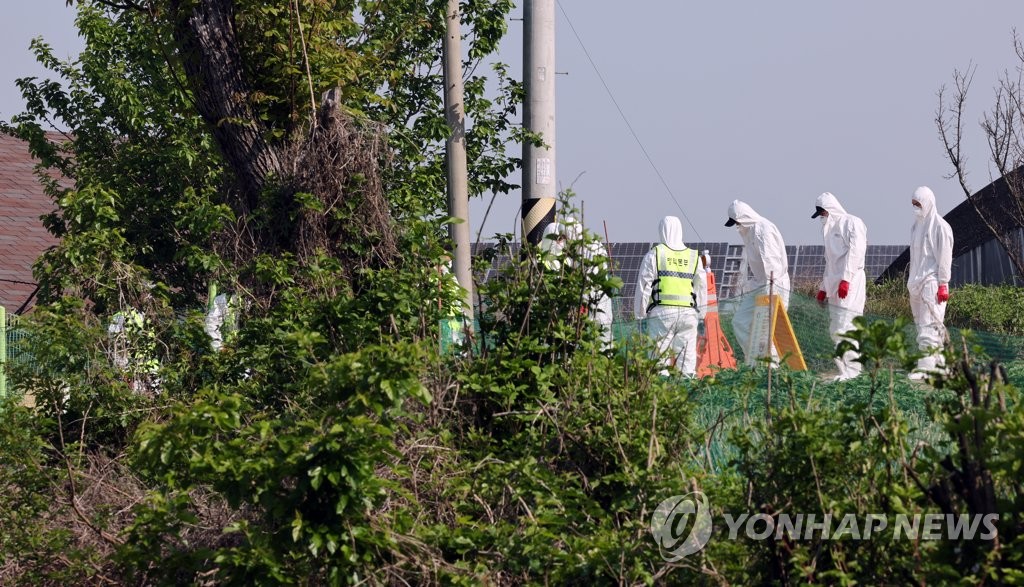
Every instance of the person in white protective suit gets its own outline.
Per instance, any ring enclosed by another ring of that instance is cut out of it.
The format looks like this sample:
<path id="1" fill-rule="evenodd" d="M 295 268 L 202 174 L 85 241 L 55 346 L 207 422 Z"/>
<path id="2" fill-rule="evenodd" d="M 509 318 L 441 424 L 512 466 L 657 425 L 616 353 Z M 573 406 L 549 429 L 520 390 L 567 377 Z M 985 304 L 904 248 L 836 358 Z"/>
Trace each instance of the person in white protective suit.
<path id="1" fill-rule="evenodd" d="M 541 240 L 539 245 L 542 253 L 541 259 L 544 265 L 547 269 L 556 271 L 560 270 L 565 241 L 565 232 L 563 226 L 559 223 L 553 222 L 544 227 Z"/>
<path id="2" fill-rule="evenodd" d="M 601 327 L 602 339 L 606 347 L 611 345 L 613 341 L 612 325 L 613 319 L 612 299 L 600 288 L 595 288 L 586 293 L 585 307 L 589 316 Z M 596 265 L 592 267 L 591 272 L 596 274 L 603 269 L 607 272 L 607 262 L 608 254 L 604 246 L 596 241 L 584 242 L 584 231 L 582 225 L 574 218 L 570 217 L 565 219 L 563 227 L 565 239 L 569 241 L 577 241 L 581 243 L 581 253 L 586 261 L 597 261 Z"/>
<path id="3" fill-rule="evenodd" d="M 944 362 L 940 350 L 946 338 L 944 319 L 949 293 L 948 285 L 951 277 L 952 253 L 954 241 L 951 227 L 939 214 L 936 208 L 934 194 L 930 188 L 922 186 L 915 190 L 911 202 L 914 208 L 915 218 L 911 233 L 909 275 L 907 284 L 911 307 L 917 331 L 917 341 L 920 350 L 929 353 L 918 361 L 916 369 L 908 376 L 913 380 L 925 380 L 927 372 L 943 366 Z"/>
<path id="4" fill-rule="evenodd" d="M 817 295 L 818 303 L 828 302 L 829 314 L 829 331 L 834 343 L 838 344 L 842 339 L 840 335 L 854 328 L 853 318 L 863 315 L 866 296 L 865 260 L 867 241 L 867 229 L 862 220 L 856 216 L 847 213 L 833 194 L 826 192 L 817 197 L 816 209 L 811 218 L 820 218 L 823 228 L 825 271 Z M 856 361 L 858 354 L 849 350 L 842 356 L 835 359 L 839 372 L 834 381 L 844 381 L 856 377 L 862 371 L 862 365 Z"/>
<path id="5" fill-rule="evenodd" d="M 119 311 L 112 316 L 107 331 L 109 341 L 108 354 L 114 366 L 125 375 L 125 380 L 134 392 L 157 391 L 160 387 L 160 380 L 158 374 L 160 366 L 157 356 L 157 339 L 150 322 L 143 313 L 128 305 L 126 309 Z"/>
<path id="6" fill-rule="evenodd" d="M 648 335 L 657 342 L 657 351 L 669 367 L 674 360 L 676 369 L 688 376 L 696 375 L 698 324 L 705 314 L 707 303 L 707 290 L 705 270 L 699 261 L 699 251 L 687 248 L 683 241 L 683 230 L 680 220 L 674 216 L 664 216 L 659 225 L 659 242 L 645 256 L 639 269 L 634 296 L 634 316 L 646 319 Z M 668 374 L 667 368 L 661 373 Z"/>
<path id="7" fill-rule="evenodd" d="M 768 293 L 769 279 L 773 279 L 772 292 L 778 296 L 784 308 L 788 308 L 789 297 L 791 288 L 788 270 L 788 260 L 782 235 L 775 225 L 755 212 L 748 204 L 735 199 L 728 207 L 726 227 L 736 226 L 744 245 L 744 254 L 748 270 L 751 274 L 744 283 L 741 289 L 743 296 L 739 307 L 733 317 L 732 324 L 735 335 L 747 361 L 752 355 L 753 349 L 751 337 L 751 331 L 754 315 L 756 296 Z M 777 355 L 773 346 L 773 356 Z"/>

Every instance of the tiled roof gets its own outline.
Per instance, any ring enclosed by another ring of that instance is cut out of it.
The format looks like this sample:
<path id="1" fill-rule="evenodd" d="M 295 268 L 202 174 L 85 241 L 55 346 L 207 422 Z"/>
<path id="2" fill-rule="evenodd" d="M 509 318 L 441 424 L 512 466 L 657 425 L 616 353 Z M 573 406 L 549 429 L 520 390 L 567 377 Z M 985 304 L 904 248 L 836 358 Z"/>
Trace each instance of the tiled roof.
<path id="1" fill-rule="evenodd" d="M 55 207 L 52 201 L 44 192 L 34 173 L 35 160 L 29 154 L 27 144 L 20 140 L 9 136 L 0 135 L 0 303 L 9 313 L 13 313 L 29 300 L 36 288 L 32 272 L 32 265 L 43 251 L 58 241 L 42 226 L 40 217 L 52 211 Z"/>

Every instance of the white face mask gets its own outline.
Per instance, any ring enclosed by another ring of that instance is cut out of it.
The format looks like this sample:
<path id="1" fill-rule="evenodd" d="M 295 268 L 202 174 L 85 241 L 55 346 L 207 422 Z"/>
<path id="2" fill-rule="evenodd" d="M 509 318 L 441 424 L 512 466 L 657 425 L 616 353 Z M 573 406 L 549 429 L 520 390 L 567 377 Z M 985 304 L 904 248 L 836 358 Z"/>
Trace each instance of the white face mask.
<path id="1" fill-rule="evenodd" d="M 828 220 L 828 216 L 823 215 L 818 217 L 821 223 L 823 226 L 827 224 Z"/>
<path id="2" fill-rule="evenodd" d="M 925 215 L 923 208 L 915 206 L 913 207 L 915 218 L 923 218 Z"/>

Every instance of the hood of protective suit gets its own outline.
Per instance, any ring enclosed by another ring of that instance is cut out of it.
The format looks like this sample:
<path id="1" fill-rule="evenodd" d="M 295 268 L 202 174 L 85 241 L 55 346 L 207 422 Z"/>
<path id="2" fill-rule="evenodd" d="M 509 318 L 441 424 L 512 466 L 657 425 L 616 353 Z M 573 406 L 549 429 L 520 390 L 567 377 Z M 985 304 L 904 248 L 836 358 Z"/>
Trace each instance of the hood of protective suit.
<path id="1" fill-rule="evenodd" d="M 823 192 L 816 200 L 815 205 L 828 211 L 830 216 L 836 214 L 847 214 L 846 210 L 841 205 L 836 197 L 829 192 Z"/>
<path id="2" fill-rule="evenodd" d="M 920 218 L 927 218 L 933 214 L 936 210 L 935 203 L 935 196 L 931 189 L 925 186 L 921 186 L 916 189 L 912 198 L 921 204 L 921 211 Z"/>
<path id="3" fill-rule="evenodd" d="M 661 243 L 674 250 L 680 250 L 685 248 L 683 237 L 683 230 L 681 222 L 679 218 L 674 216 L 664 216 L 659 225 L 659 239 Z"/>
<path id="4" fill-rule="evenodd" d="M 834 195 L 829 192 L 823 192 L 816 200 L 816 207 L 826 210 L 828 215 L 820 218 L 823 228 L 823 234 L 828 234 L 830 230 L 848 214 Z"/>
<path id="5" fill-rule="evenodd" d="M 729 218 L 734 219 L 736 223 L 743 227 L 749 227 L 764 219 L 758 214 L 746 203 L 735 199 L 730 205 L 727 212 Z"/>
<path id="6" fill-rule="evenodd" d="M 563 228 L 561 224 L 556 222 L 552 222 L 545 227 L 543 231 L 542 238 L 542 242 L 554 240 L 559 235 L 563 234 Z M 549 239 L 549 236 L 554 237 Z"/>

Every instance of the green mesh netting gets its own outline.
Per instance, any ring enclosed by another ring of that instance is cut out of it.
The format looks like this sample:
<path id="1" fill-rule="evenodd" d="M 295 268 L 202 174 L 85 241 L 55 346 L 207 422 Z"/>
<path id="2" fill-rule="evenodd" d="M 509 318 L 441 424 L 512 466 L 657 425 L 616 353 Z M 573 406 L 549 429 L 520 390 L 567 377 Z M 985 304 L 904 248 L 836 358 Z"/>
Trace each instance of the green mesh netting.
<path id="1" fill-rule="evenodd" d="M 823 375 L 836 374 L 832 356 L 835 345 L 829 334 L 829 310 L 827 305 L 820 304 L 812 297 L 794 292 L 790 296 L 787 314 L 809 371 Z M 1024 358 L 1024 338 L 974 330 L 970 332 L 972 343 L 981 347 L 990 358 L 1009 363 Z M 733 331 L 732 321 L 736 310 L 744 300 L 742 295 L 719 301 L 718 310 L 719 324 L 731 346 L 738 364 L 743 364 L 745 359 Z M 458 317 L 440 320 L 440 349 L 442 353 L 451 353 L 462 338 L 462 321 Z M 613 338 L 619 346 L 626 346 L 644 331 L 642 320 L 620 319 L 612 323 Z M 624 308 L 632 308 L 632 301 L 616 297 L 613 301 L 614 315 L 618 317 L 626 315 Z M 911 345 L 916 344 L 916 334 L 913 324 L 908 324 L 904 332 Z M 962 330 L 954 327 L 948 328 L 951 340 L 961 341 Z M 865 315 L 869 321 L 891 319 L 877 316 Z M 478 332 L 478 325 L 474 322 L 474 332 Z"/>
<path id="2" fill-rule="evenodd" d="M 888 407 L 901 413 L 909 425 L 911 447 L 920 441 L 943 450 L 948 439 L 928 415 L 925 400 L 931 388 L 925 385 L 911 383 L 901 373 L 889 380 L 886 373 L 882 391 L 871 397 L 870 382 L 866 376 L 840 384 L 831 383 L 831 377 L 837 373 L 832 356 L 834 344 L 829 334 L 829 309 L 812 297 L 794 292 L 790 296 L 787 314 L 808 368 L 807 372 L 791 372 L 787 374 L 805 394 L 795 398 L 790 395 L 787 386 L 778 384 L 770 399 L 774 408 L 797 401 L 801 406 L 814 402 L 825 409 L 871 403 L 876 407 Z M 681 396 L 693 405 L 691 426 L 694 436 L 694 464 L 715 470 L 726 468 L 739 453 L 729 436 L 737 433 L 749 434 L 753 420 L 764 418 L 767 389 L 766 369 L 742 367 L 738 370 L 719 372 L 712 384 L 698 385 L 692 380 L 680 379 Z M 1011 381 L 1019 385 L 1024 384 L 1024 338 L 971 330 L 971 341 L 993 359 L 1008 363 Z M 733 330 L 732 319 L 743 298 L 736 297 L 719 301 L 718 312 L 721 329 L 732 347 L 738 366 L 745 363 Z M 614 340 L 621 349 L 642 336 L 644 324 L 639 320 L 618 320 L 613 323 Z M 446 320 L 441 322 L 441 347 L 443 352 L 452 352 L 461 324 L 460 320 Z M 617 297 L 613 302 L 616 317 L 625 315 L 623 309 L 632 307 L 632 301 Z M 904 332 L 910 346 L 917 344 L 914 324 L 908 324 Z M 950 340 L 960 342 L 962 333 L 958 328 L 949 328 Z M 868 315 L 868 321 L 891 319 Z"/>
<path id="3" fill-rule="evenodd" d="M 941 451 L 949 449 L 949 438 L 930 417 L 925 403 L 928 393 L 939 393 L 914 384 L 898 374 L 890 380 L 887 375 L 880 379 L 880 388 L 872 396 L 870 381 L 865 377 L 839 384 L 823 381 L 813 372 L 789 373 L 794 383 L 792 387 L 782 384 L 777 377 L 775 387 L 770 396 L 773 411 L 796 404 L 801 407 L 817 406 L 820 411 L 830 413 L 842 408 L 855 408 L 870 405 L 875 409 L 887 408 L 899 414 L 908 425 L 908 438 L 905 448 L 910 449 L 922 442 Z M 693 464 L 705 470 L 721 471 L 730 467 L 731 462 L 740 455 L 734 441 L 734 435 L 755 435 L 753 423 L 765 420 L 765 405 L 768 397 L 766 372 L 761 368 L 758 373 L 734 371 L 719 373 L 714 386 L 703 386 L 693 391 L 688 398 L 693 408 L 690 419 L 694 445 Z M 756 387 L 751 387 L 752 375 L 761 375 Z"/>
<path id="4" fill-rule="evenodd" d="M 809 371 L 824 375 L 837 374 L 832 357 L 835 345 L 829 333 L 829 307 L 818 303 L 814 297 L 792 292 L 789 299 L 787 315 Z M 972 330 L 970 336 L 971 343 L 981 347 L 987 356 L 1005 363 L 1015 362 L 1024 358 L 1024 338 L 1001 334 Z M 734 333 L 732 321 L 735 313 L 744 300 L 742 295 L 719 301 L 718 310 L 720 326 L 731 346 L 738 364 L 743 364 L 745 358 Z M 631 320 L 614 323 L 615 341 L 627 341 L 632 334 L 640 330 L 640 321 Z M 916 331 L 913 323 L 909 323 L 903 332 L 911 345 L 916 345 Z M 616 315 L 622 315 L 621 307 L 631 307 L 632 301 L 619 298 L 615 300 Z M 947 330 L 952 341 L 960 341 L 963 330 L 950 326 Z M 890 318 L 868 315 L 864 315 L 870 321 L 881 320 L 892 322 Z"/>

